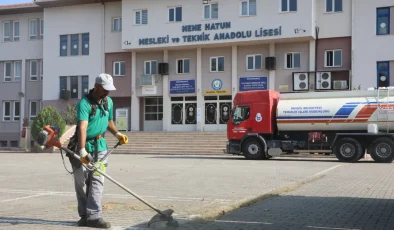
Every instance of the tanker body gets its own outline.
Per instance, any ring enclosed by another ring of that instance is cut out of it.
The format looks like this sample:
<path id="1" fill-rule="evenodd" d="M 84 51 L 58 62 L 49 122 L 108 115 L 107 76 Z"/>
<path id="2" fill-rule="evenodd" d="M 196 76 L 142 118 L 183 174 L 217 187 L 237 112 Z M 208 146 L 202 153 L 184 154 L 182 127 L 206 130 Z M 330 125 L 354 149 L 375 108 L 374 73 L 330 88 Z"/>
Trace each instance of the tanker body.
<path id="1" fill-rule="evenodd" d="M 227 136 L 228 140 L 227 149 L 228 154 L 244 155 L 248 159 L 268 159 L 286 152 L 304 151 L 313 153 L 321 151 L 332 152 L 340 161 L 349 162 L 355 162 L 362 158 L 365 153 L 370 154 L 373 159 L 378 162 L 392 162 L 394 158 L 394 135 L 390 132 L 394 131 L 394 88 L 381 88 L 377 90 L 365 90 L 338 92 L 320 92 L 284 94 L 269 90 L 262 90 L 239 92 L 234 99 L 234 105 L 231 117 L 227 124 Z"/>

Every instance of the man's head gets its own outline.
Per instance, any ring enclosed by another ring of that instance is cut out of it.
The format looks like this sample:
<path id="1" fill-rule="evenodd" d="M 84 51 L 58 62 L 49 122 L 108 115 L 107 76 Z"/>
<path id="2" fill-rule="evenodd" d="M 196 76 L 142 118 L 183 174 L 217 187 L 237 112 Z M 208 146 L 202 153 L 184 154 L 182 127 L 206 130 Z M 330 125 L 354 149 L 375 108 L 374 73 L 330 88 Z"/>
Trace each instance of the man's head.
<path id="1" fill-rule="evenodd" d="M 103 73 L 102 73 L 96 77 L 95 83 L 94 88 L 95 86 L 95 91 L 97 92 L 97 96 L 102 99 L 106 97 L 109 93 L 109 91 L 111 91 L 116 90 L 116 89 L 113 83 L 113 79 L 111 75 Z"/>

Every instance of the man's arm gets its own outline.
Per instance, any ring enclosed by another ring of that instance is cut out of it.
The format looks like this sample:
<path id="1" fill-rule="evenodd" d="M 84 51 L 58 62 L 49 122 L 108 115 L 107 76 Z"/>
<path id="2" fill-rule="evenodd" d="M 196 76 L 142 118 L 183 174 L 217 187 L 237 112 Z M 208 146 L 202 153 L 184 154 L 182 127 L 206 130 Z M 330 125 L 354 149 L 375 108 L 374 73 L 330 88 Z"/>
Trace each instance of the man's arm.
<path id="1" fill-rule="evenodd" d="M 85 148 L 86 142 L 86 138 L 87 140 L 86 135 L 87 137 L 86 130 L 87 132 L 88 121 L 82 120 L 80 120 L 79 123 L 79 143 L 80 149 L 81 149 Z"/>
<path id="2" fill-rule="evenodd" d="M 118 131 L 115 124 L 113 120 L 109 120 L 108 123 L 108 130 L 115 136 Z"/>

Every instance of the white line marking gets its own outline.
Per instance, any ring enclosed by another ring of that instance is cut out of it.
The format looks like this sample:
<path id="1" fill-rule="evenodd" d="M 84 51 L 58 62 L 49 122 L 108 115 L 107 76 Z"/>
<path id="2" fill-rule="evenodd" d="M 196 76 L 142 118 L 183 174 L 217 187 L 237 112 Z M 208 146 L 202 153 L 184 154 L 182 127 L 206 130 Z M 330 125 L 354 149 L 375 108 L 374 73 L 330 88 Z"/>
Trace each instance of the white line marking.
<path id="1" fill-rule="evenodd" d="M 46 193 L 42 194 L 39 194 L 28 196 L 11 199 L 5 200 L 0 201 L 0 203 L 3 203 L 12 201 L 16 201 L 26 199 L 37 197 L 42 196 L 47 196 L 53 194 L 51 193 Z"/>
<path id="2" fill-rule="evenodd" d="M 341 165 L 338 165 L 334 166 L 322 171 L 315 174 L 312 176 L 317 176 L 328 172 L 338 167 L 343 166 Z"/>
<path id="3" fill-rule="evenodd" d="M 238 221 L 222 220 L 215 220 L 214 222 L 232 223 L 247 224 L 260 224 L 269 225 L 273 223 L 264 222 L 260 222 L 246 221 Z"/>
<path id="4" fill-rule="evenodd" d="M 321 229 L 325 229 L 340 230 L 361 230 L 359 229 L 342 228 L 335 228 L 325 227 L 311 226 L 307 226 L 305 227 L 312 228 Z"/>
<path id="5" fill-rule="evenodd" d="M 23 199 L 38 197 L 36 196 L 40 196 L 47 195 L 58 196 L 75 197 L 75 192 L 58 192 L 54 191 L 36 190 L 27 190 L 7 189 L 0 189 L 0 193 L 19 194 L 34 194 Z M 177 200 L 175 201 L 192 202 L 231 202 L 234 200 L 226 199 L 217 199 L 207 198 L 185 197 L 168 197 L 148 196 L 141 196 L 145 198 L 166 201 L 172 201 Z M 132 196 L 133 195 L 125 194 L 104 194 L 103 197 L 115 198 L 124 199 L 137 199 Z M 6 200 L 8 201 L 17 200 L 19 199 L 9 199 L 11 200 Z"/>

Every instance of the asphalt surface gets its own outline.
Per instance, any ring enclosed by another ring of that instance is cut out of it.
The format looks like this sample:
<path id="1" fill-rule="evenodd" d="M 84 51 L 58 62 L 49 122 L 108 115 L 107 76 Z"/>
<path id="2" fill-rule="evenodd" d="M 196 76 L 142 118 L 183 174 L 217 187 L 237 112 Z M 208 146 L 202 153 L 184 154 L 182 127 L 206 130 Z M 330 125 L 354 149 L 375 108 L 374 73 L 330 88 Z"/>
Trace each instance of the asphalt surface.
<path id="1" fill-rule="evenodd" d="M 392 164 L 378 164 L 366 160 L 353 164 L 340 163 L 335 158 L 322 155 L 299 155 L 278 158 L 266 161 L 249 161 L 244 158 L 224 155 L 216 156 L 112 155 L 109 159 L 107 174 L 162 210 L 170 208 L 176 212 L 172 215 L 180 224 L 179 229 L 394 229 L 393 203 L 394 187 L 392 177 L 394 170 Z M 2 165 L 0 169 L 0 229 L 81 229 L 75 225 L 78 218 L 72 176 L 65 170 L 60 154 L 43 154 L 1 153 Z M 106 179 L 103 200 L 104 218 L 110 221 L 114 229 L 147 229 L 147 222 L 157 213 Z M 270 196 L 259 202 L 237 210 L 235 205 L 273 191 L 277 196 Z M 206 222 L 194 221 L 198 217 L 216 217 L 214 221 Z M 151 229 L 163 229 L 165 222 L 154 223 Z M 71 169 L 69 162 L 66 158 L 66 168 Z"/>

